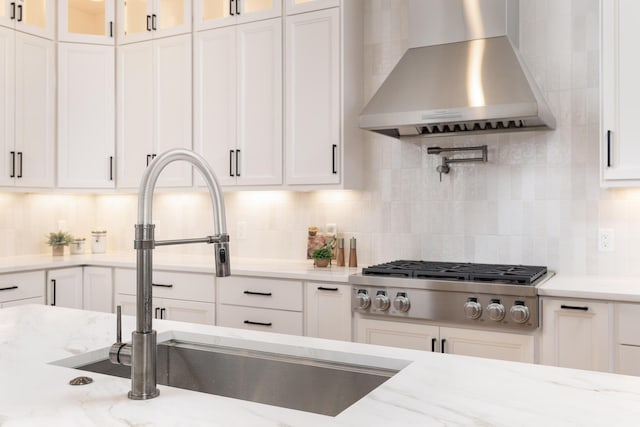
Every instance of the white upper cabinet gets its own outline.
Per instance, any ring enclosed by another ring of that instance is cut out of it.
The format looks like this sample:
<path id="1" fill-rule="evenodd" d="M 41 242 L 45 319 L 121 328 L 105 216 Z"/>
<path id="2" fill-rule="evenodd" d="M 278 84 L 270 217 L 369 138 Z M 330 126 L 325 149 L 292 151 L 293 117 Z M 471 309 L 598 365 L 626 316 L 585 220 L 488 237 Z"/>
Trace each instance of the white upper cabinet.
<path id="1" fill-rule="evenodd" d="M 285 0 L 286 6 L 286 14 L 288 15 L 312 11 L 327 8 L 336 7 L 340 5 L 340 0 Z"/>
<path id="2" fill-rule="evenodd" d="M 34 35 L 50 39 L 54 38 L 55 2 L 51 0 L 0 0 L 0 25 L 11 28 Z"/>
<path id="3" fill-rule="evenodd" d="M 191 0 L 118 0 L 118 44 L 128 43 L 175 35 L 190 33 L 191 29 Z"/>
<path id="4" fill-rule="evenodd" d="M 53 42 L 42 38 L 0 27 L 0 56 L 3 60 L 0 70 L 0 92 L 2 96 L 0 103 L 0 146 L 0 185 L 36 188 L 47 188 L 53 186 L 53 161 L 55 141 L 54 104 L 55 89 L 54 50 Z"/>
<path id="5" fill-rule="evenodd" d="M 115 58 L 114 47 L 71 43 L 58 43 L 58 188 L 115 188 Z"/>
<path id="6" fill-rule="evenodd" d="M 171 148 L 192 148 L 191 35 L 183 35 L 145 42 L 129 44 L 118 48 L 117 91 L 117 144 L 118 148 L 117 179 L 117 188 L 137 188 L 145 168 L 155 156 Z M 177 162 L 168 166 L 158 180 L 158 185 L 168 187 L 192 186 L 192 168 L 185 162 Z"/>
<path id="7" fill-rule="evenodd" d="M 337 7 L 316 12 L 295 15 L 286 17 L 286 80 L 285 84 L 286 96 L 286 183 L 291 184 L 335 184 L 340 182 L 339 169 L 340 125 L 340 16 Z"/>
<path id="8" fill-rule="evenodd" d="M 203 30 L 273 18 L 281 16 L 282 10 L 282 0 L 194 0 L 194 24 L 195 30 Z"/>
<path id="9" fill-rule="evenodd" d="M 115 38 L 115 0 L 58 0 L 58 41 L 64 41 L 113 45 Z"/>
<path id="10" fill-rule="evenodd" d="M 640 114 L 640 105 L 637 101 L 640 97 L 640 82 L 637 77 L 640 73 L 640 58 L 637 53 L 637 41 L 640 37 L 640 27 L 636 24 L 640 18 L 640 2 L 633 0 L 601 0 L 602 15 L 601 72 L 601 183 L 604 187 L 627 186 L 640 186 L 640 131 L 637 126 L 637 119 Z"/>
<path id="11" fill-rule="evenodd" d="M 195 34 L 194 85 L 194 130 L 195 149 L 212 165 L 222 185 L 278 185 L 282 183 L 282 39 L 281 18 L 199 32 Z"/>
<path id="12" fill-rule="evenodd" d="M 290 188 L 299 189 L 326 188 L 362 188 L 362 132 L 358 126 L 358 116 L 362 108 L 363 98 L 362 76 L 363 14 L 362 0 L 350 0 L 337 7 L 286 16 L 285 84 L 286 102 L 285 122 L 286 176 L 285 182 Z"/>

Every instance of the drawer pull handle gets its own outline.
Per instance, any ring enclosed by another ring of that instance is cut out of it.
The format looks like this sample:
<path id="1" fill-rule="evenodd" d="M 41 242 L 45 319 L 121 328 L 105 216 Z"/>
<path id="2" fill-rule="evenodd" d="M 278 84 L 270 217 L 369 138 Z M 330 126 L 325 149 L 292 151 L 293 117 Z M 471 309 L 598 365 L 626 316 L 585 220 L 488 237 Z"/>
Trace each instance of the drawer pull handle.
<path id="1" fill-rule="evenodd" d="M 444 339 L 441 339 L 441 353 L 445 353 L 445 347 L 446 339 L 442 338 Z"/>
<path id="2" fill-rule="evenodd" d="M 173 284 L 166 284 L 152 283 L 152 286 L 157 287 L 168 288 L 172 288 L 173 286 Z"/>
<path id="3" fill-rule="evenodd" d="M 158 307 L 156 307 L 154 311 L 155 311 L 155 315 L 154 317 L 155 319 L 159 319 L 159 312 L 160 308 Z"/>
<path id="4" fill-rule="evenodd" d="M 586 306 L 576 306 L 564 305 L 565 304 L 561 305 L 561 309 L 576 310 L 584 311 L 588 311 L 590 309 Z"/>
<path id="5" fill-rule="evenodd" d="M 334 292 L 340 290 L 336 287 L 326 287 L 320 286 L 316 289 L 323 291 L 332 291 Z"/>
<path id="6" fill-rule="evenodd" d="M 270 327 L 272 326 L 272 322 L 257 322 L 246 320 L 244 320 L 244 324 L 253 325 L 265 326 Z"/>
<path id="7" fill-rule="evenodd" d="M 245 292 L 244 290 L 244 294 L 249 295 L 268 296 L 272 296 L 272 293 L 270 292 L 260 292 L 250 291 L 246 290 Z"/>
<path id="8" fill-rule="evenodd" d="M 436 351 L 435 349 L 437 340 L 436 338 L 432 338 L 431 345 L 431 352 L 435 352 Z"/>
<path id="9" fill-rule="evenodd" d="M 5 288 L 0 288 L 0 291 L 14 290 L 19 288 L 17 287 L 19 286 L 17 286 L 13 285 L 15 286 L 3 287 Z"/>

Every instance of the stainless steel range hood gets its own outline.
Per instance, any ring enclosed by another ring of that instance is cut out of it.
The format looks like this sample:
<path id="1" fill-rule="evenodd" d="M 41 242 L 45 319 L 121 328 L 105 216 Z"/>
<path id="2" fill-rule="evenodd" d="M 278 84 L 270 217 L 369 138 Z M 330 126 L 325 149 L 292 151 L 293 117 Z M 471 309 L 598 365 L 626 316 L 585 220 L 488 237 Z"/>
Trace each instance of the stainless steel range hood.
<path id="1" fill-rule="evenodd" d="M 526 68 L 514 44 L 517 39 L 518 1 L 508 0 L 416 0 L 410 2 L 411 35 L 418 33 L 410 43 L 417 46 L 408 50 L 361 113 L 359 127 L 397 138 L 445 136 L 460 134 L 487 133 L 555 128 L 555 119 L 534 80 Z M 438 44 L 425 46 L 431 40 Z"/>

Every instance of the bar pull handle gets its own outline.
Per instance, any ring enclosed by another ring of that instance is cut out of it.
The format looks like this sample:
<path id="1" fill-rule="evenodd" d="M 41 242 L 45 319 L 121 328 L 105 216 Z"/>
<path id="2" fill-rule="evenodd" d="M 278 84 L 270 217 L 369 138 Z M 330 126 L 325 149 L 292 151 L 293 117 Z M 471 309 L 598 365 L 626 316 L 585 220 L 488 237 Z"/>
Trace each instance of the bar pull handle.
<path id="1" fill-rule="evenodd" d="M 245 290 L 243 293 L 247 295 L 267 296 L 272 296 L 272 293 L 270 292 L 258 292 Z"/>
<path id="2" fill-rule="evenodd" d="M 11 2 L 10 4 L 11 8 L 11 11 L 10 18 L 12 20 L 16 18 L 15 12 L 16 14 L 16 4 L 15 2 Z"/>
<path id="3" fill-rule="evenodd" d="M 109 159 L 109 180 L 112 181 L 113 181 L 113 156 L 110 156 Z"/>
<path id="4" fill-rule="evenodd" d="M 156 31 L 157 29 L 156 22 L 157 24 L 157 16 L 156 14 L 152 14 L 152 30 Z"/>
<path id="5" fill-rule="evenodd" d="M 332 172 L 333 174 L 337 174 L 337 146 L 338 145 L 334 144 L 332 146 Z"/>
<path id="6" fill-rule="evenodd" d="M 12 286 L 11 286 L 0 288 L 0 291 L 5 291 L 18 289 L 18 286 L 14 285 Z"/>
<path id="7" fill-rule="evenodd" d="M 15 157 L 15 151 L 10 151 L 11 159 L 11 171 L 10 178 L 15 178 Z"/>
<path id="8" fill-rule="evenodd" d="M 18 159 L 19 171 L 16 177 L 18 178 L 22 178 L 23 176 L 23 153 L 21 152 L 17 152 Z"/>
<path id="9" fill-rule="evenodd" d="M 166 319 L 165 315 L 166 311 L 166 308 L 161 308 L 160 313 L 160 319 Z"/>
<path id="10" fill-rule="evenodd" d="M 23 15 L 22 10 L 23 12 L 23 7 L 22 5 L 18 5 L 17 8 L 18 12 L 18 16 L 17 21 L 20 22 L 23 20 Z"/>
<path id="11" fill-rule="evenodd" d="M 436 338 L 432 338 L 431 343 L 431 352 L 435 352 L 436 350 L 436 344 L 437 340 Z"/>
<path id="12" fill-rule="evenodd" d="M 269 327 L 272 326 L 272 322 L 257 322 L 246 320 L 244 320 L 244 324 L 252 325 L 267 326 Z"/>
<path id="13" fill-rule="evenodd" d="M 146 166 L 148 167 L 151 160 L 152 160 L 152 156 L 151 154 L 147 154 L 146 157 Z"/>
<path id="14" fill-rule="evenodd" d="M 586 306 L 573 306 L 561 304 L 561 309 L 572 310 L 584 311 L 588 311 L 590 307 Z"/>
<path id="15" fill-rule="evenodd" d="M 157 287 L 168 288 L 172 288 L 173 286 L 173 284 L 166 284 L 152 283 L 152 286 Z"/>
<path id="16" fill-rule="evenodd" d="M 611 130 L 607 130 L 607 167 L 611 167 L 611 136 L 612 132 Z"/>
<path id="17" fill-rule="evenodd" d="M 233 172 L 233 164 L 234 150 L 230 150 L 229 157 L 229 173 L 230 177 L 234 177 L 235 176 Z"/>
<path id="18" fill-rule="evenodd" d="M 236 151 L 235 164 L 235 173 L 237 177 L 241 177 L 239 164 L 240 154 L 240 150 L 238 149 L 239 150 L 234 150 Z"/>
<path id="19" fill-rule="evenodd" d="M 51 279 L 52 287 L 52 301 L 51 306 L 55 306 L 56 304 L 56 279 Z"/>
<path id="20" fill-rule="evenodd" d="M 235 2 L 235 7 L 236 15 L 240 15 L 239 4 L 240 0 L 234 0 Z"/>
<path id="21" fill-rule="evenodd" d="M 114 25 L 113 21 L 110 21 L 109 24 L 109 37 L 113 38 L 113 23 Z"/>
<path id="22" fill-rule="evenodd" d="M 158 307 L 156 307 L 154 311 L 154 318 L 159 319 L 159 312 L 160 308 Z"/>
<path id="23" fill-rule="evenodd" d="M 233 6 L 234 0 L 230 0 L 229 3 L 229 14 L 232 16 L 236 15 L 235 14 L 233 10 Z"/>
<path id="24" fill-rule="evenodd" d="M 147 31 L 151 31 L 151 15 L 146 15 L 147 24 L 146 29 L 147 27 Z"/>
<path id="25" fill-rule="evenodd" d="M 328 291 L 337 292 L 339 289 L 336 287 L 326 287 L 320 286 L 316 289 L 323 291 Z"/>
<path id="26" fill-rule="evenodd" d="M 446 339 L 442 338 L 444 339 L 441 339 L 441 353 L 445 353 L 445 347 Z"/>

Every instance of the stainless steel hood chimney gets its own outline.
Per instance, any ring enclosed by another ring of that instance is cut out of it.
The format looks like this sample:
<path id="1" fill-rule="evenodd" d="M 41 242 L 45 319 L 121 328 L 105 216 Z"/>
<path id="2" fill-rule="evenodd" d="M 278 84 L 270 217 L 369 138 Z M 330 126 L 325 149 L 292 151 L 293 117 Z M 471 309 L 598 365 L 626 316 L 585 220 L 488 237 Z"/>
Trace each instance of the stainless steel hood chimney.
<path id="1" fill-rule="evenodd" d="M 361 113 L 359 127 L 396 138 L 445 136 L 460 134 L 487 133 L 555 128 L 555 119 L 535 82 L 522 60 L 517 49 L 518 37 L 518 0 L 410 0 L 410 47 Z"/>

